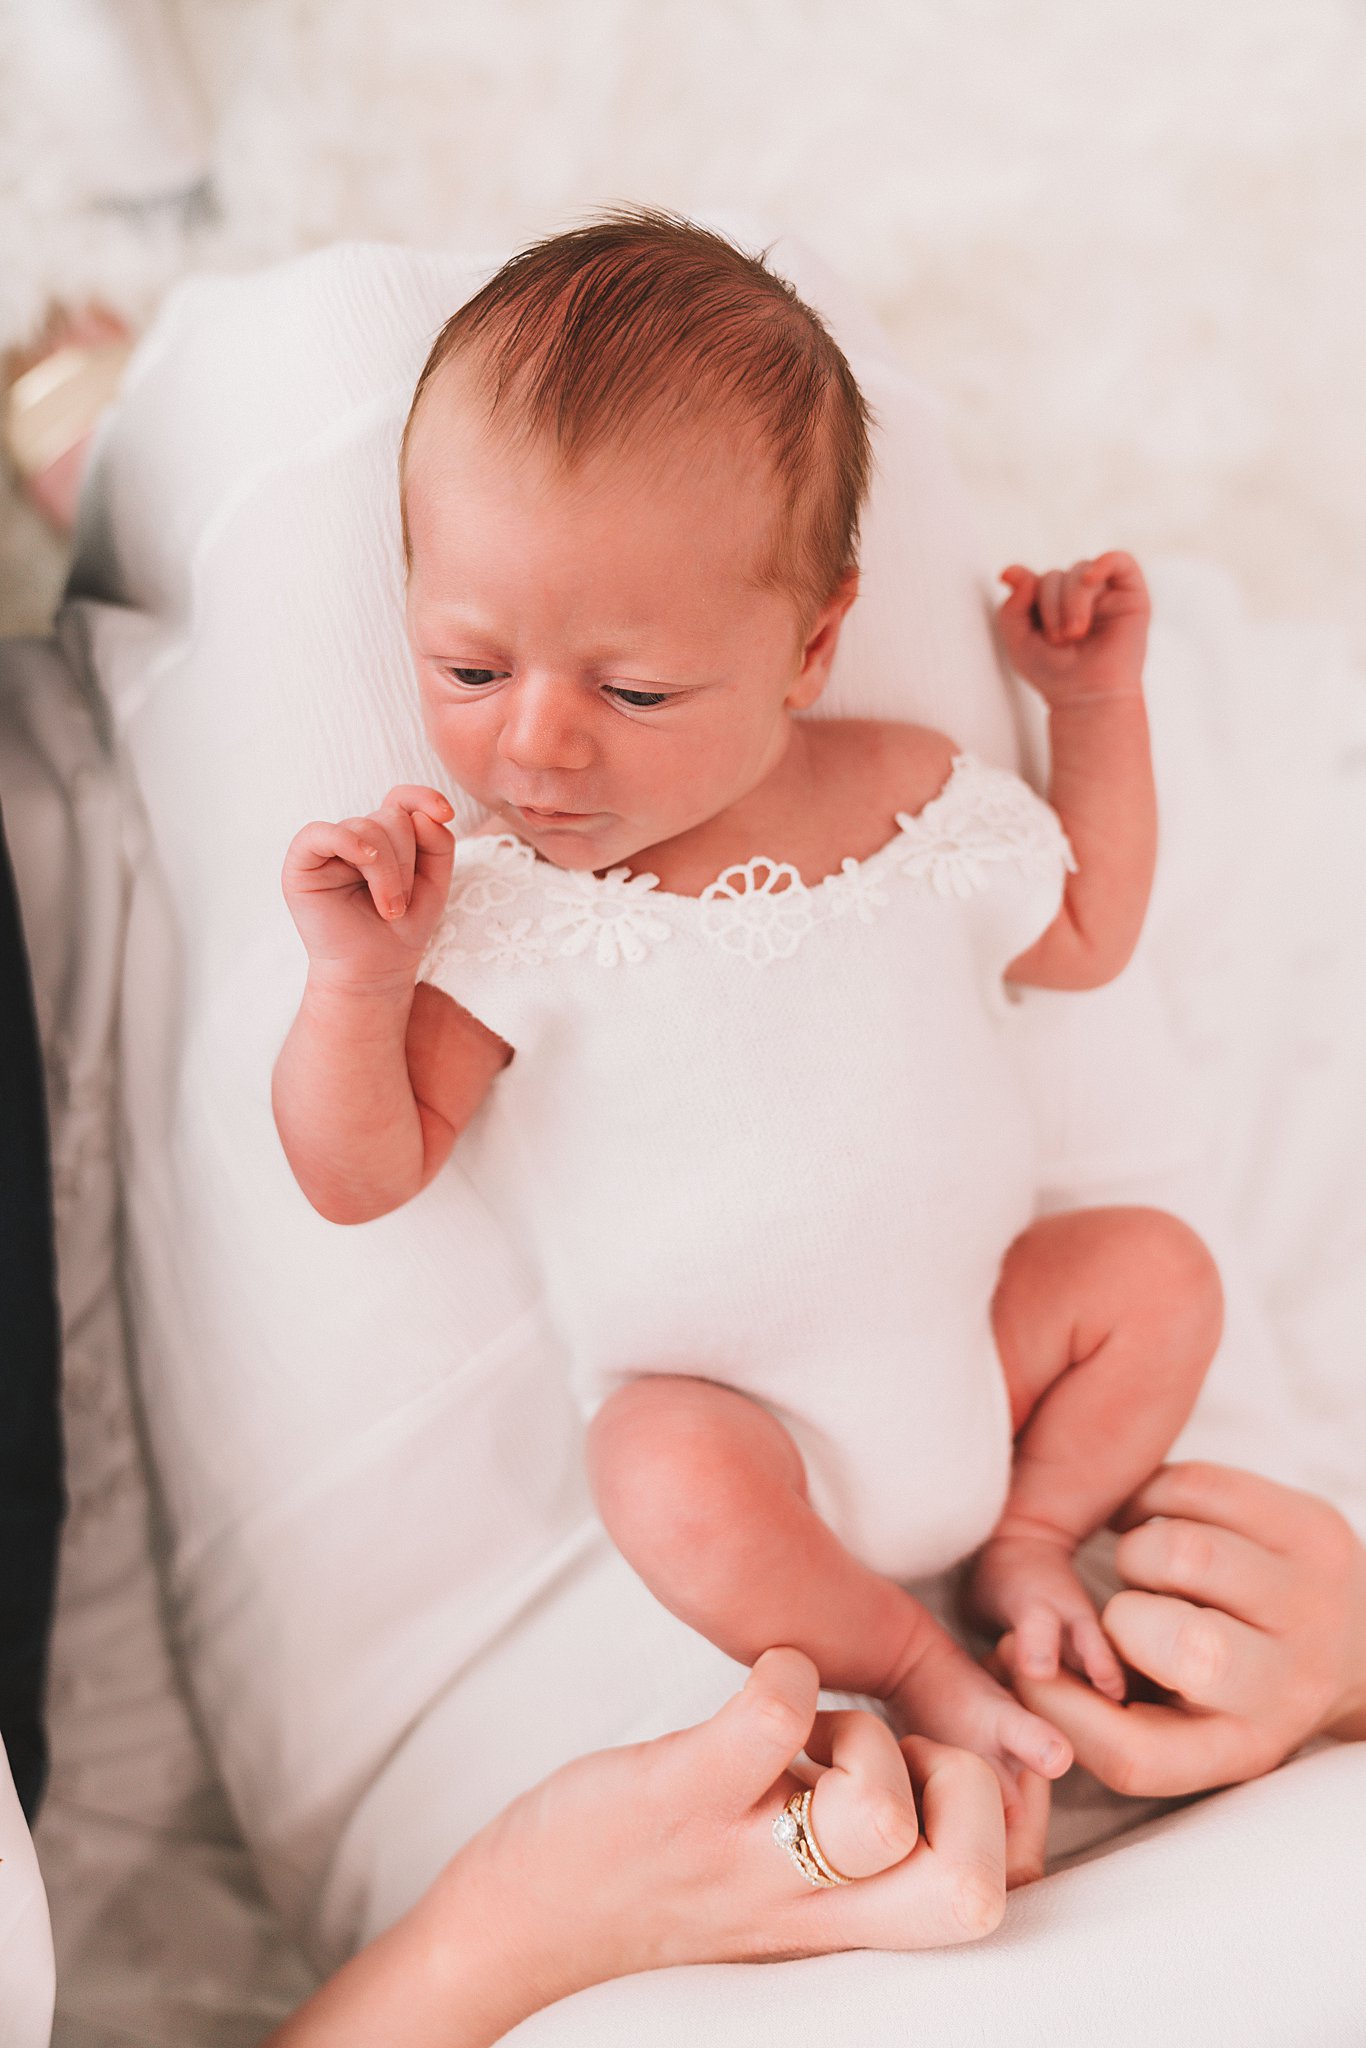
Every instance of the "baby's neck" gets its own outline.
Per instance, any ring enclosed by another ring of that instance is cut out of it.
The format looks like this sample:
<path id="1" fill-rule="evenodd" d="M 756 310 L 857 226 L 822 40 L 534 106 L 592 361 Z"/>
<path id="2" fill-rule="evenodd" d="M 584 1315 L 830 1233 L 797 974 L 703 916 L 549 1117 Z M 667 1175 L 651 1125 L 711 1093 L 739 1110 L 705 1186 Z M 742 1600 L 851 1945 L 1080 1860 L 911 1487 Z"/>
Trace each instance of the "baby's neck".
<path id="1" fill-rule="evenodd" d="M 649 872 L 658 876 L 661 888 L 673 894 L 699 895 L 723 868 L 792 841 L 795 819 L 815 819 L 823 779 L 816 762 L 825 747 L 814 725 L 789 716 L 786 743 L 777 761 L 751 790 L 718 813 L 679 834 L 638 850 L 625 863 L 633 873 Z"/>

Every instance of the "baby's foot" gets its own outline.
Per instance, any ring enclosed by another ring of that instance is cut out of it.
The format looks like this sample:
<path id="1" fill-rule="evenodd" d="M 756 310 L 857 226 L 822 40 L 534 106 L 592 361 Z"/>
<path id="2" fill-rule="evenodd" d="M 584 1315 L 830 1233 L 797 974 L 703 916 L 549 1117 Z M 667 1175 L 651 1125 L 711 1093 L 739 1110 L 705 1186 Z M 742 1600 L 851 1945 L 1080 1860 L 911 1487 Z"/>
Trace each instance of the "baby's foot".
<path id="1" fill-rule="evenodd" d="M 1052 1780 L 1063 1775 L 1072 1763 L 1071 1747 L 1055 1726 L 1029 1711 L 966 1653 L 949 1635 L 925 1616 L 925 1626 L 888 1697 L 888 1706 L 901 1729 L 975 1751 L 994 1764 L 1008 1798 L 1014 1797 L 1019 1770 L 1027 1769 Z"/>
<path id="2" fill-rule="evenodd" d="M 1012 1533 L 991 1538 L 977 1557 L 968 1585 L 972 1607 L 987 1621 L 1015 1633 L 1015 1663 L 1022 1676 L 1047 1680 L 1057 1676 L 1061 1660 L 1109 1698 L 1122 1702 L 1127 1697 L 1123 1669 L 1101 1627 L 1096 1611 L 1075 1570 L 1070 1543 L 1060 1535 Z"/>

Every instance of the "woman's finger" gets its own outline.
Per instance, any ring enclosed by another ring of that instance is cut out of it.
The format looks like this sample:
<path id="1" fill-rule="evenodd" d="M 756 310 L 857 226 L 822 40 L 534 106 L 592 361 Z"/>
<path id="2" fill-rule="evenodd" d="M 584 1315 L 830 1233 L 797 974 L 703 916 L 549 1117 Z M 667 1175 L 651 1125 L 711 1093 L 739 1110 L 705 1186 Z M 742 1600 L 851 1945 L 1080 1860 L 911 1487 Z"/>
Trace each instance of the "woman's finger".
<path id="1" fill-rule="evenodd" d="M 1160 1517 L 1141 1523 L 1121 1536 L 1115 1551 L 1116 1569 L 1127 1587 L 1176 1596 L 1205 1607 L 1217 1608 L 1254 1627 L 1278 1632 L 1295 1617 L 1297 1578 L 1288 1561 L 1255 1542 L 1218 1525 L 1175 1517 Z"/>
<path id="2" fill-rule="evenodd" d="M 990 1765 L 973 1753 L 949 1747 L 919 1736 L 906 1736 L 900 1742 L 921 1812 L 923 1840 L 918 1850 L 927 1849 L 944 1869 L 949 1888 L 948 1906 L 960 1940 L 977 1938 L 998 1924 L 1004 1909 L 1006 1882 L 1006 1825 L 999 1787 Z"/>
<path id="3" fill-rule="evenodd" d="M 1246 1723 L 1226 1715 L 1197 1715 L 1184 1708 L 1140 1701 L 1121 1706 L 1064 1670 L 1053 1680 L 1036 1681 L 1018 1675 L 1015 1682 L 1023 1698 L 1067 1733 L 1079 1764 L 1113 1790 L 1130 1797 L 1169 1797 L 1233 1782 L 1266 1763 L 1253 1755 L 1254 1743 Z"/>
<path id="4" fill-rule="evenodd" d="M 1306 1528 L 1322 1517 L 1325 1505 L 1315 1497 L 1239 1469 L 1207 1461 L 1187 1461 L 1164 1465 L 1112 1515 L 1110 1525 L 1122 1531 L 1157 1515 L 1213 1523 L 1228 1528 L 1269 1550 L 1289 1555 L 1301 1548 Z"/>
<path id="5" fill-rule="evenodd" d="M 1013 1889 L 1041 1878 L 1044 1873 L 1047 1830 L 1051 1804 L 1051 1782 L 1033 1771 L 1022 1771 L 1017 1780 L 1015 1801 L 1006 1811 L 1006 1889 Z"/>
<path id="6" fill-rule="evenodd" d="M 918 1840 L 919 1826 L 905 1759 L 889 1727 L 875 1714 L 854 1709 L 819 1713 L 805 1745 L 807 1756 L 828 1766 L 816 1780 L 810 1816 L 821 1850 L 836 1870 L 854 1879 L 875 1875 L 907 1856 Z"/>
<path id="7" fill-rule="evenodd" d="M 1113 1595 L 1102 1614 L 1105 1631 L 1127 1662 L 1161 1687 L 1204 1711 L 1251 1717 L 1263 1715 L 1267 1701 L 1276 1697 L 1281 1674 L 1280 1646 L 1272 1636 L 1225 1613 L 1160 1594 L 1126 1590 Z"/>

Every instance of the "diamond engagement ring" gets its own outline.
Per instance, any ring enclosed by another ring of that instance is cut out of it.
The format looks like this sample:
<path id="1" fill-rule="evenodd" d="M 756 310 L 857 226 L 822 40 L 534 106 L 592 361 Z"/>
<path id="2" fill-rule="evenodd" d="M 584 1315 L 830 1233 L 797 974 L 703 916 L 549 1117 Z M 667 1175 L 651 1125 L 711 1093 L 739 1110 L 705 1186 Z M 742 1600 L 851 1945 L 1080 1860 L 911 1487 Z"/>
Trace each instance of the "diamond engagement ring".
<path id="1" fill-rule="evenodd" d="M 811 1822 L 813 1787 L 806 1787 L 791 1796 L 773 1822 L 772 1836 L 812 1887 L 826 1887 L 850 1883 L 852 1879 L 835 1869 L 819 1848 Z"/>

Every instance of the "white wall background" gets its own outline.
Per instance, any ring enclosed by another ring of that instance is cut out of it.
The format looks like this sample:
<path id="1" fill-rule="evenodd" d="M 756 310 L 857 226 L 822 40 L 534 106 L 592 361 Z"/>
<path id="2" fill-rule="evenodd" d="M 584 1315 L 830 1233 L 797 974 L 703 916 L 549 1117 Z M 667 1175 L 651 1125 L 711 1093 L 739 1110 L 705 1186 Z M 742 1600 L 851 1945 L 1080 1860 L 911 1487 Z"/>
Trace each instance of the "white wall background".
<path id="1" fill-rule="evenodd" d="M 1045 564 L 1117 544 L 1143 555 L 1188 549 L 1233 568 L 1257 610 L 1336 618 L 1366 650 L 1366 0 L 573 0 L 182 0 L 174 8 L 201 94 L 220 217 L 205 227 L 97 210 L 91 195 L 128 177 L 139 146 L 112 131 L 95 64 L 57 95 L 31 72 L 34 21 L 74 20 L 100 0 L 0 0 L 27 30 L 0 43 L 0 336 L 22 334 L 51 291 L 98 291 L 141 319 L 181 270 L 259 263 L 343 234 L 508 246 L 603 201 L 628 198 L 690 209 L 744 206 L 805 234 L 866 289 L 914 368 L 943 394 L 993 557 Z M 0 517 L 0 625 L 39 622 L 59 564 L 11 500 Z M 133 10 L 160 0 L 103 0 Z"/>

